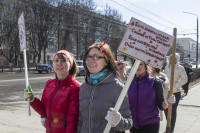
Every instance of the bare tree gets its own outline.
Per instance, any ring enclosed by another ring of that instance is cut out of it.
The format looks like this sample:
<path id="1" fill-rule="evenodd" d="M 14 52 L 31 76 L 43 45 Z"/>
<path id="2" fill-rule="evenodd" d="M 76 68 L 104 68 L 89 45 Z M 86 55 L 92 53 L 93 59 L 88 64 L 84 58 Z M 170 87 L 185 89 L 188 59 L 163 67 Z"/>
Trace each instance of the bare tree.
<path id="1" fill-rule="evenodd" d="M 102 24 L 102 37 L 105 41 L 106 39 L 108 43 L 111 47 L 113 52 L 116 53 L 117 53 L 117 50 L 119 45 L 121 41 L 123 36 L 126 29 L 126 25 L 122 23 L 121 22 L 121 16 L 118 12 L 117 10 L 113 9 L 107 5 L 106 4 L 106 8 L 104 10 L 105 13 L 104 16 L 105 19 Z"/>
<path id="2" fill-rule="evenodd" d="M 42 0 L 44 1 L 39 0 L 41 1 L 37 1 L 36 3 L 32 1 L 29 3 L 31 8 L 31 14 L 28 15 L 32 16 L 28 21 L 28 22 L 30 25 L 28 31 L 30 31 L 29 37 L 32 48 L 34 48 L 36 52 L 37 56 L 37 63 L 39 63 L 41 59 L 41 55 L 43 52 L 43 63 L 46 63 L 46 50 L 48 46 L 51 42 L 55 42 L 52 40 L 55 39 L 56 29 L 55 16 L 57 15 L 53 12 L 57 9 L 50 5 L 48 4 L 52 2 L 50 1 Z M 55 43 L 57 43 L 56 40 Z"/>
<path id="3" fill-rule="evenodd" d="M 43 62 L 46 63 L 46 54 L 48 46 L 54 46 L 55 50 L 65 49 L 71 52 L 75 55 L 77 55 L 77 59 L 82 58 L 82 56 L 90 45 L 97 40 L 107 41 L 111 46 L 111 47 L 115 53 L 121 40 L 125 30 L 126 25 L 121 22 L 121 14 L 116 10 L 112 9 L 108 6 L 106 6 L 105 12 L 100 14 L 96 12 L 96 7 L 93 0 L 38 0 L 34 1 L 30 0 L 19 0 L 12 5 L 13 1 L 8 0 L 9 6 L 14 9 L 8 11 L 4 10 L 5 6 L 0 0 L 0 7 L 1 5 L 0 13 L 5 12 L 6 14 L 4 19 L 0 21 L 1 27 L 4 26 L 0 30 L 0 40 L 1 38 L 0 46 L 4 43 L 8 49 L 7 54 L 4 52 L 0 52 L 9 62 L 13 61 L 11 57 L 14 57 L 16 62 L 20 55 L 19 48 L 18 30 L 17 21 L 19 14 L 23 11 L 25 15 L 25 19 L 28 53 L 33 54 L 33 64 L 38 63 L 42 60 L 41 58 L 43 57 Z"/>
<path id="4" fill-rule="evenodd" d="M 1 53 L 4 58 L 8 60 L 9 63 L 14 63 L 14 65 L 18 65 L 17 62 L 17 60 L 20 54 L 19 47 L 18 31 L 18 27 L 17 22 L 18 15 L 15 15 L 20 11 L 14 9 L 16 5 L 14 4 L 16 3 L 10 3 L 10 1 L 1 1 L 0 5 L 1 7 L 1 12 L 3 16 L 2 15 L 1 28 L 1 45 L 4 45 L 4 48 Z"/>

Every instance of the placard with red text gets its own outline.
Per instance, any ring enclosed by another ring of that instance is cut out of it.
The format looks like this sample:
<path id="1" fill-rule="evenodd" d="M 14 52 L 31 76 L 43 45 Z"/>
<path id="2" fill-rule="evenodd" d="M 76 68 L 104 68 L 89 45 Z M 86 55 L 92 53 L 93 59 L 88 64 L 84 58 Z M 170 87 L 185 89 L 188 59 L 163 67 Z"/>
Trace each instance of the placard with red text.
<path id="1" fill-rule="evenodd" d="M 164 60 L 168 51 L 173 44 L 173 41 L 174 37 L 170 35 L 156 29 L 146 24 L 141 21 L 134 18 L 132 18 L 129 24 L 126 32 L 123 39 L 120 44 L 119 49 L 118 47 L 118 52 L 123 53 L 132 57 L 136 58 L 145 62 L 158 68 L 161 68 Z"/>

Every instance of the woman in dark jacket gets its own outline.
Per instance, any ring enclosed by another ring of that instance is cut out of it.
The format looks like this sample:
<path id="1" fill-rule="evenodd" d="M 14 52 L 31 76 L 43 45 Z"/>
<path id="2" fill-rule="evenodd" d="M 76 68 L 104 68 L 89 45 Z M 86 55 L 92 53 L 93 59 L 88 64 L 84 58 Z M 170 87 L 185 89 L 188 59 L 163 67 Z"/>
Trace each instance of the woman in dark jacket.
<path id="1" fill-rule="evenodd" d="M 100 43 L 95 43 L 91 45 L 86 53 L 84 60 L 85 69 L 87 73 L 85 83 L 82 84 L 80 88 L 79 103 L 80 103 L 79 112 L 79 117 L 78 128 L 77 133 L 103 133 L 108 121 L 112 126 L 110 133 L 117 133 L 132 128 L 132 122 L 131 113 L 129 107 L 128 97 L 126 96 L 120 109 L 119 112 L 113 110 L 114 107 L 123 88 L 123 84 L 119 81 L 118 77 L 117 68 L 112 52 L 109 46 L 104 42 L 98 42 Z"/>
<path id="2" fill-rule="evenodd" d="M 157 133 L 159 132 L 159 128 L 160 118 L 159 109 L 162 110 L 167 108 L 168 106 L 168 102 L 172 103 L 175 101 L 174 96 L 169 97 L 168 100 L 164 100 L 163 91 L 163 87 L 161 81 L 152 77 L 149 77 L 149 73 L 147 72 L 148 68 L 146 63 L 145 65 L 145 62 L 141 62 L 136 72 L 136 74 L 132 82 L 128 91 L 128 95 L 129 99 L 130 107 L 132 113 L 133 123 L 133 128 L 129 131 L 132 133 Z"/>
<path id="3" fill-rule="evenodd" d="M 56 53 L 53 60 L 53 68 L 56 78 L 48 80 L 45 87 L 43 91 L 41 100 L 37 99 L 39 98 L 34 97 L 31 87 L 29 85 L 29 92 L 27 93 L 26 100 L 30 97 L 30 104 L 33 109 L 41 115 L 41 116 L 46 117 L 45 122 L 46 133 L 74 133 L 76 132 L 78 117 L 79 111 L 78 113 L 79 103 L 79 95 L 80 83 L 73 78 L 76 74 L 78 69 L 74 59 L 69 52 L 65 51 L 66 50 L 61 50 Z"/>
<path id="4" fill-rule="evenodd" d="M 182 87 L 184 91 L 185 96 L 187 96 L 188 91 L 189 87 L 189 84 L 191 80 L 191 76 L 195 73 L 194 72 L 192 68 L 190 68 L 189 63 L 185 63 L 184 65 L 185 71 L 187 75 L 188 80 L 187 83 L 182 86 Z"/>

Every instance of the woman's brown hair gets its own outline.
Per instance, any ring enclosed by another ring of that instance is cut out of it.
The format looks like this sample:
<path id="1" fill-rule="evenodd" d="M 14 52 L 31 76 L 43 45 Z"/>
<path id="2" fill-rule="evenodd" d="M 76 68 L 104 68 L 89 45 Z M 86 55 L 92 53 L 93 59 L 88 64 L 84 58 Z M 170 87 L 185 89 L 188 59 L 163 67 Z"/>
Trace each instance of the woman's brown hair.
<path id="1" fill-rule="evenodd" d="M 111 50 L 111 49 L 107 43 L 101 42 L 97 42 L 94 44 L 96 44 L 100 46 L 101 44 L 101 49 L 98 47 L 93 47 L 96 48 L 100 51 L 103 50 L 106 52 L 106 57 L 107 55 L 108 63 L 106 60 L 105 58 L 105 60 L 107 63 L 107 64 L 106 68 L 107 66 L 108 70 L 118 77 L 119 77 L 119 76 L 116 63 L 115 62 L 114 56 L 112 51 Z M 89 70 L 87 69 L 85 61 L 86 61 L 86 58 L 89 52 L 92 48 L 89 48 L 84 57 L 84 60 L 83 61 L 86 72 L 87 75 L 89 72 Z"/>
<path id="2" fill-rule="evenodd" d="M 73 57 L 73 63 L 72 67 L 69 71 L 69 73 L 73 76 L 71 77 L 75 77 L 78 71 L 78 68 L 75 60 L 73 56 L 72 59 Z M 57 56 L 59 59 L 64 59 L 67 63 L 68 59 L 67 56 L 61 53 L 58 53 Z M 55 77 L 56 76 L 58 75 L 56 74 L 54 70 Z"/>
<path id="3" fill-rule="evenodd" d="M 142 63 L 143 62 L 145 67 L 146 72 L 150 73 L 148 72 L 150 72 L 149 65 L 145 62 L 143 61 L 140 62 Z M 132 61 L 132 65 L 134 65 L 136 59 L 133 58 Z"/>

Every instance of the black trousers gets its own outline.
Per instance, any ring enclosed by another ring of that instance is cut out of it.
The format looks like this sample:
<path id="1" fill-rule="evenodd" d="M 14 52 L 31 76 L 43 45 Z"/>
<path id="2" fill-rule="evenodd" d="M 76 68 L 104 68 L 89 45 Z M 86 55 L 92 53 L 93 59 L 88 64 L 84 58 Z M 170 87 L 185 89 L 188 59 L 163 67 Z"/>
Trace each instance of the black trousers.
<path id="1" fill-rule="evenodd" d="M 152 125 L 147 125 L 140 129 L 137 129 L 133 127 L 131 128 L 130 133 L 159 133 L 160 124 L 154 124 Z"/>
<path id="2" fill-rule="evenodd" d="M 188 78 L 188 82 L 184 85 L 182 87 L 184 91 L 185 95 L 186 94 L 188 93 L 189 85 L 191 78 Z"/>
<path id="3" fill-rule="evenodd" d="M 171 129 L 170 133 L 172 133 L 174 131 L 176 120 L 177 112 L 177 108 L 180 100 L 181 94 L 181 92 L 176 92 L 178 93 L 174 93 L 176 100 L 176 101 L 172 106 L 171 121 L 171 127 L 170 125 Z M 168 109 L 167 109 L 165 110 L 164 110 L 166 118 L 167 120 Z"/>

